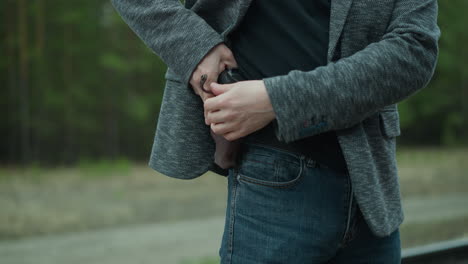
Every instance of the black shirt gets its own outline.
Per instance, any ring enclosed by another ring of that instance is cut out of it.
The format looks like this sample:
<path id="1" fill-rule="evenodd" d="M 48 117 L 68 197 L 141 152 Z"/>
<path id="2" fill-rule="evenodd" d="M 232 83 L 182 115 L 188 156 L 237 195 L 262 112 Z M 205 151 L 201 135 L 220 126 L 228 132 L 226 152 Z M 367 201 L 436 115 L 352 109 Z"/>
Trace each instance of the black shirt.
<path id="1" fill-rule="evenodd" d="M 309 71 L 327 63 L 327 56 L 329 32 L 330 10 L 330 0 L 253 0 L 241 23 L 229 34 L 229 42 L 241 74 L 247 80 L 256 80 L 285 74 L 294 69 Z M 288 143 L 278 141 L 274 133 L 273 122 L 263 128 L 245 137 L 245 141 L 259 143 L 303 154 L 340 171 L 346 171 L 346 165 L 335 131 L 329 131 Z"/>

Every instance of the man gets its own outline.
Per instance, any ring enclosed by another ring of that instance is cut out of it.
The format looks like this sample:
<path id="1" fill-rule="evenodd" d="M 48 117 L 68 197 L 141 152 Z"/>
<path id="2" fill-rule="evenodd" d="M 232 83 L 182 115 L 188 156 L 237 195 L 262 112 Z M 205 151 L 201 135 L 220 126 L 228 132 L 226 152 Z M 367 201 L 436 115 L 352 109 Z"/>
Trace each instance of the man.
<path id="1" fill-rule="evenodd" d="M 262 78 L 221 85 L 216 83 L 218 74 L 226 68 L 245 68 L 245 64 L 239 64 L 230 48 L 242 45 L 240 40 L 233 44 L 230 35 L 242 22 L 252 4 L 262 1 L 240 0 L 221 1 L 209 0 L 186 1 L 184 8 L 177 0 L 112 0 L 113 4 L 133 30 L 168 65 L 166 85 L 149 166 L 157 171 L 171 177 L 186 179 L 197 178 L 210 169 L 228 177 L 230 189 L 225 231 L 220 255 L 222 263 L 321 263 L 327 261 L 334 263 L 399 263 L 399 239 L 398 228 L 403 219 L 395 154 L 396 137 L 400 134 L 397 104 L 426 86 L 434 72 L 438 51 L 437 0 L 341 0 L 321 1 L 329 15 L 321 18 L 304 15 L 300 8 L 293 9 L 299 1 L 263 1 L 263 10 L 282 4 L 277 10 L 301 15 L 314 21 L 293 26 L 328 25 L 325 63 L 318 59 L 314 67 L 273 69 L 270 73 L 282 72 L 273 76 L 264 71 Z M 325 147 L 321 148 L 333 155 L 318 162 L 320 155 L 309 147 L 287 151 L 262 144 L 249 148 L 243 164 L 228 171 L 222 170 L 213 163 L 214 143 L 209 129 L 229 140 L 258 135 L 261 130 L 274 137 L 265 143 L 288 147 L 303 139 L 312 145 L 312 140 L 322 136 L 331 144 L 335 138 L 334 152 Z M 341 183 L 324 191 L 319 188 L 308 193 L 315 194 L 322 192 L 336 202 L 314 211 L 313 202 L 319 208 L 321 201 L 309 200 L 305 184 L 330 186 L 333 179 Z M 339 221 L 321 216 L 324 212 L 336 212 L 337 197 L 343 197 L 347 215 Z M 344 224 L 343 235 L 336 240 L 325 239 L 342 219 Z M 316 165 L 331 161 L 328 167 L 345 162 L 346 172 L 340 173 L 337 166 L 332 170 L 318 170 Z M 291 15 L 277 18 L 284 24 L 271 24 L 273 28 L 296 22 L 302 18 Z M 285 187 L 286 195 L 277 190 L 261 189 L 260 184 Z M 289 176 L 286 180 L 261 179 L 269 169 L 275 177 Z M 309 37 L 320 32 L 312 30 L 309 35 L 290 33 L 294 36 Z M 244 73 L 254 76 L 259 63 Z M 254 206 L 255 198 L 272 196 Z M 293 222 L 296 229 L 283 232 L 285 226 L 291 227 Z M 284 214 L 274 214 L 277 208 L 284 208 Z M 309 43 L 323 49 L 323 42 Z M 301 206 L 301 213 L 287 214 Z M 206 82 L 200 87 L 201 76 L 206 75 Z M 273 59 L 286 57 L 270 53 Z M 315 1 L 301 1 L 306 6 Z M 262 211 L 262 205 L 269 208 L 268 212 Z M 303 151 L 315 156 L 310 159 Z M 358 221 L 361 212 L 364 221 Z M 336 196 L 328 195 L 336 190 Z M 352 233 L 355 224 L 357 234 Z"/>

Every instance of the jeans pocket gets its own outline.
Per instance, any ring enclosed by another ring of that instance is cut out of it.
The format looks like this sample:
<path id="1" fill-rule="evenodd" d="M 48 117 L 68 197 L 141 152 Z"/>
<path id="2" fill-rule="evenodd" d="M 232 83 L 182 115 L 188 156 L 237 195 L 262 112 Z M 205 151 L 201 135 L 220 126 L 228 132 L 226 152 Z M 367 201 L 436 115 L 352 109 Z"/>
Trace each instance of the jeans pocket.
<path id="1" fill-rule="evenodd" d="M 276 156 L 274 152 L 270 155 L 255 153 L 249 153 L 243 158 L 239 167 L 237 178 L 238 180 L 248 184 L 252 184 L 276 188 L 284 188 L 293 186 L 300 180 L 303 174 L 303 158 L 299 159 L 296 161 L 292 161 L 289 159 L 283 159 L 279 156 Z"/>

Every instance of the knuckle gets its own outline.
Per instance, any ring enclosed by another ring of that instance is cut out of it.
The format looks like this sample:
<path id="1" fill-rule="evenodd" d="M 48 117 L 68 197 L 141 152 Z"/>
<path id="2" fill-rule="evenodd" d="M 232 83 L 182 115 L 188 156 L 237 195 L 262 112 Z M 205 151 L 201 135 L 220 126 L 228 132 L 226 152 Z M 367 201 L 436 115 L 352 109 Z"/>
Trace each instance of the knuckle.
<path id="1" fill-rule="evenodd" d="M 223 119 L 226 120 L 232 120 L 233 118 L 233 113 L 229 111 L 223 115 Z"/>
<path id="2" fill-rule="evenodd" d="M 223 98 L 219 100 L 219 103 L 220 105 L 228 108 L 231 107 L 231 100 L 230 102 L 229 98 Z"/>
<path id="3" fill-rule="evenodd" d="M 234 140 L 234 136 L 233 133 L 231 133 L 229 134 L 224 136 L 225 139 L 229 141 L 233 141 Z"/>
<path id="4" fill-rule="evenodd" d="M 215 125 L 213 125 L 212 128 L 213 132 L 216 132 L 214 133 L 219 134 L 221 132 L 221 128 L 219 126 Z"/>
<path id="5" fill-rule="evenodd" d="M 246 135 L 247 134 L 245 129 L 242 127 L 241 127 L 238 132 L 238 133 L 240 137 Z"/>
<path id="6" fill-rule="evenodd" d="M 217 105 L 218 107 L 226 105 L 225 104 L 225 99 L 223 98 L 219 98 L 217 102 Z"/>
<path id="7" fill-rule="evenodd" d="M 225 52 L 226 52 L 225 55 L 227 57 L 230 59 L 234 57 L 233 54 L 233 53 L 228 47 Z"/>

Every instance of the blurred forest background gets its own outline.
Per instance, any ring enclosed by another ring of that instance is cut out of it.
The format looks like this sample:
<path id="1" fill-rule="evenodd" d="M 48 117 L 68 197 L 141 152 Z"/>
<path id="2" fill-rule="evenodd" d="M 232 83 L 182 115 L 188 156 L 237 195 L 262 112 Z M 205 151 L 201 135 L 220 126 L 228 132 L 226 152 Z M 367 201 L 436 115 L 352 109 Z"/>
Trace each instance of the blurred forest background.
<path id="1" fill-rule="evenodd" d="M 94 159 L 126 159 L 145 162 L 149 156 L 155 130 L 163 91 L 165 64 L 141 42 L 117 14 L 108 0 L 81 1 L 35 0 L 2 0 L 0 4 L 1 30 L 0 55 L 0 102 L 3 120 L 0 124 L 0 161 L 5 164 L 41 164 L 46 165 L 67 164 Z M 449 146 L 468 145 L 468 51 L 466 47 L 468 40 L 465 13 L 468 8 L 468 1 L 462 0 L 440 1 L 440 25 L 442 34 L 438 67 L 431 84 L 399 105 L 402 133 L 398 139 L 400 145 L 414 145 Z"/>
<path id="2" fill-rule="evenodd" d="M 227 190 L 226 178 L 213 174 L 185 181 L 159 175 L 147 166 L 157 122 L 163 91 L 166 66 L 129 28 L 117 14 L 109 0 L 78 1 L 38 0 L 0 0 L 0 7 L 0 145 L 0 258 L 2 263 L 42 264 L 59 263 L 151 263 L 210 264 L 219 263 L 216 256 L 224 226 Z M 398 139 L 397 156 L 405 218 L 401 231 L 403 248 L 468 236 L 468 93 L 468 41 L 467 20 L 468 0 L 440 0 L 439 5 L 439 23 L 442 33 L 438 66 L 433 79 L 428 86 L 398 105 L 402 134 Z"/>

